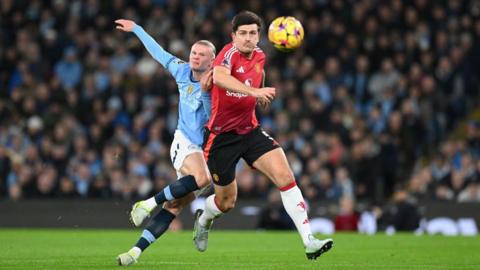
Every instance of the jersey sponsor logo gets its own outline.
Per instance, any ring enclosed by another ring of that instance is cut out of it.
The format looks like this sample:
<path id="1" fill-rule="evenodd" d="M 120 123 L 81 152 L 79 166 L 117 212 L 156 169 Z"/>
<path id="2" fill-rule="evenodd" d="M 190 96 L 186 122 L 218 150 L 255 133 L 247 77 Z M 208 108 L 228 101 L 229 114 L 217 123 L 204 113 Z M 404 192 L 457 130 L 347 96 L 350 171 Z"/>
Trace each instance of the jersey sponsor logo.
<path id="1" fill-rule="evenodd" d="M 226 96 L 239 98 L 243 98 L 248 96 L 248 95 L 241 93 L 234 92 L 227 90 L 226 92 Z"/>
<path id="2" fill-rule="evenodd" d="M 235 71 L 238 73 L 245 73 L 243 66 L 241 66 Z"/>
<path id="3" fill-rule="evenodd" d="M 226 92 L 226 96 L 239 98 L 243 98 L 248 96 L 247 94 L 239 93 L 227 90 Z M 246 79 L 244 83 L 245 85 L 250 86 L 252 85 L 252 79 L 248 78 L 250 79 Z"/>

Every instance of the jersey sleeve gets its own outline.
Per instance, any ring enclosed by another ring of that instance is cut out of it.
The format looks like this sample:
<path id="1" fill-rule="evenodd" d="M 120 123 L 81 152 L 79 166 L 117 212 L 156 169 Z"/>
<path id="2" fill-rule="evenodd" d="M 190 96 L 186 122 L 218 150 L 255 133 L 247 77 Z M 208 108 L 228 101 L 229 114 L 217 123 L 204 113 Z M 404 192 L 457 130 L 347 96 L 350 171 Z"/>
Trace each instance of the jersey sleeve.
<path id="1" fill-rule="evenodd" d="M 215 59 L 213 64 L 214 68 L 216 66 L 221 66 L 226 68 L 230 70 L 231 71 L 233 66 L 233 62 L 236 49 L 232 48 L 225 47 Z"/>
<path id="2" fill-rule="evenodd" d="M 211 115 L 211 96 L 210 92 L 211 91 L 207 92 L 202 91 L 201 96 L 202 103 L 204 111 L 206 114 L 207 115 L 207 119 L 209 119 Z"/>
<path id="3" fill-rule="evenodd" d="M 170 74 L 176 78 L 178 72 L 180 68 L 185 62 L 176 57 L 165 50 L 139 25 L 134 25 L 133 31 L 137 37 L 138 37 L 149 53 L 155 60 L 159 62 L 162 66 L 168 70 Z"/>

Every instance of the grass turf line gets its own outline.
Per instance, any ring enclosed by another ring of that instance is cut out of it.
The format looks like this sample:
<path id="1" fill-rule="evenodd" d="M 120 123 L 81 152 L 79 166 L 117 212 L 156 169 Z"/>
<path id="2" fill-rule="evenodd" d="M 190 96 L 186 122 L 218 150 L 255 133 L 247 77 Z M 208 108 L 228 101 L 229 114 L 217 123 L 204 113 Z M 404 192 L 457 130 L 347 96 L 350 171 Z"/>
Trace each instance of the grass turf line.
<path id="1" fill-rule="evenodd" d="M 334 248 L 314 261 L 307 261 L 299 236 L 294 232 L 215 231 L 211 231 L 209 249 L 203 253 L 197 252 L 193 245 L 191 231 L 177 233 L 167 233 L 155 243 L 143 254 L 138 263 L 128 269 L 270 269 L 274 270 L 285 269 L 388 269 L 421 270 L 436 269 L 480 269 L 480 242 L 478 237 L 415 236 L 410 234 L 398 234 L 394 236 L 379 235 L 369 236 L 354 234 L 333 234 Z M 136 241 L 142 231 L 138 230 L 32 229 L 0 229 L 0 269 L 119 269 L 115 259 L 118 254 L 127 251 Z"/>

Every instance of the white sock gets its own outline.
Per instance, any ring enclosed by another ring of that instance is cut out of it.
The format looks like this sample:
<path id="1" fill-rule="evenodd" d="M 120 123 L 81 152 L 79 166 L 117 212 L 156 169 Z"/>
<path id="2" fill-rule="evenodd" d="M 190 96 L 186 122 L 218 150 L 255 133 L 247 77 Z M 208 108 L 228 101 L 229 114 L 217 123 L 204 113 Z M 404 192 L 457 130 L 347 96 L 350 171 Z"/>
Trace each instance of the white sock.
<path id="1" fill-rule="evenodd" d="M 223 213 L 217 206 L 214 200 L 215 198 L 215 194 L 208 196 L 205 202 L 204 212 L 202 214 L 199 218 L 199 223 L 201 226 L 205 226 L 215 218 L 216 218 L 222 215 Z"/>
<path id="2" fill-rule="evenodd" d="M 285 209 L 293 221 L 300 235 L 305 246 L 310 241 L 308 236 L 312 234 L 309 221 L 307 214 L 306 206 L 301 191 L 296 185 L 284 191 L 280 191 L 282 201 Z"/>
<path id="3" fill-rule="evenodd" d="M 145 201 L 146 204 L 148 208 L 153 209 L 157 206 L 157 204 L 155 198 L 156 197 L 152 197 L 146 200 Z"/>
<path id="4" fill-rule="evenodd" d="M 129 254 L 133 256 L 136 261 L 140 256 L 142 252 L 143 251 L 139 248 L 135 246 L 129 251 Z"/>

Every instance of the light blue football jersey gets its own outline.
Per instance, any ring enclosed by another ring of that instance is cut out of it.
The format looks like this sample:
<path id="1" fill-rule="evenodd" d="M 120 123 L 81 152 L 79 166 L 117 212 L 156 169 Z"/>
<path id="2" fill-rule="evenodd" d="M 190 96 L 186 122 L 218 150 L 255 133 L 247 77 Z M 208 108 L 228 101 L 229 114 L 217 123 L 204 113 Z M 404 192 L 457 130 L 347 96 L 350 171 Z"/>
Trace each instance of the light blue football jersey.
<path id="1" fill-rule="evenodd" d="M 199 81 L 195 81 L 189 63 L 185 62 L 166 51 L 140 26 L 136 25 L 133 29 L 134 32 L 144 45 L 152 57 L 168 70 L 170 74 L 174 77 L 178 86 L 179 94 L 179 115 L 177 128 L 193 143 L 199 145 L 203 144 L 204 127 L 210 116 L 211 106 L 210 94 L 201 90 Z"/>

